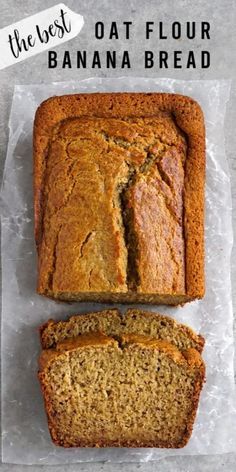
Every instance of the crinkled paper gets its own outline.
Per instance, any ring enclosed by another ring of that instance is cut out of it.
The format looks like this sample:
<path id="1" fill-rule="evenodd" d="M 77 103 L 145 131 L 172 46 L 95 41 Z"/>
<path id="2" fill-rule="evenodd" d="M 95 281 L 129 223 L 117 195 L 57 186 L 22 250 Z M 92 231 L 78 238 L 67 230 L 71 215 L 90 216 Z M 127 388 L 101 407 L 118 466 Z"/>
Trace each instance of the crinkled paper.
<path id="1" fill-rule="evenodd" d="M 16 86 L 14 94 L 9 126 L 9 141 L 3 181 L 1 201 L 2 225 L 2 267 L 3 271 L 2 322 L 2 453 L 4 462 L 27 464 L 57 464 L 88 461 L 144 461 L 157 460 L 164 456 L 226 453 L 235 450 L 236 420 L 233 356 L 234 352 L 230 268 L 230 257 L 232 245 L 230 178 L 224 147 L 224 115 L 230 87 L 229 81 L 182 81 L 166 79 L 127 78 L 107 79 L 94 78 L 76 82 Z M 49 318 L 60 319 L 71 313 L 100 309 L 105 305 L 88 303 L 60 304 L 36 294 L 36 258 L 33 229 L 32 156 L 32 131 L 34 115 L 37 107 L 43 100 L 53 95 L 97 91 L 171 92 L 185 94 L 198 100 L 204 111 L 207 135 L 206 224 L 206 295 L 203 300 L 191 303 L 179 308 L 158 307 L 158 311 L 167 313 L 202 333 L 207 340 L 203 355 L 207 366 L 207 380 L 202 393 L 197 417 L 192 437 L 188 445 L 181 450 L 139 449 L 91 449 L 64 449 L 53 445 L 50 439 L 37 374 L 37 359 L 40 351 L 38 326 Z"/>

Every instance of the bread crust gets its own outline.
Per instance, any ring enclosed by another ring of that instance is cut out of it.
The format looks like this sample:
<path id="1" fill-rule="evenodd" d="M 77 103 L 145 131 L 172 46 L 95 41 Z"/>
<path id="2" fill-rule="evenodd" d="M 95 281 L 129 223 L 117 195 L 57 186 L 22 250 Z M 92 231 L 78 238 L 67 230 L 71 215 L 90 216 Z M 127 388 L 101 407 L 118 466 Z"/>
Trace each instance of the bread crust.
<path id="1" fill-rule="evenodd" d="M 148 294 L 138 293 L 117 293 L 113 294 L 107 293 L 83 293 L 75 295 L 75 300 L 115 302 L 138 302 L 176 304 L 181 304 L 204 296 L 205 287 L 204 272 L 204 193 L 205 171 L 205 134 L 203 114 L 199 105 L 192 99 L 183 95 L 150 93 L 98 93 L 94 94 L 83 94 L 52 97 L 41 104 L 36 113 L 34 125 L 34 204 L 35 226 L 35 239 L 39 254 L 42 237 L 43 197 L 44 176 L 48 150 L 53 130 L 60 122 L 69 118 L 82 117 L 116 118 L 131 117 L 153 117 L 162 111 L 170 113 L 178 127 L 185 133 L 188 142 L 184 184 L 184 229 L 185 251 L 185 275 L 186 293 L 171 297 L 164 294 L 152 293 Z M 39 293 L 45 294 L 40 288 Z M 73 300 L 73 293 L 70 299 Z M 53 293 L 49 295 L 54 297 Z"/>
<path id="2" fill-rule="evenodd" d="M 138 318 L 136 319 L 144 318 L 149 325 L 154 320 L 163 322 L 167 321 L 170 326 L 186 334 L 194 344 L 195 349 L 200 353 L 203 351 L 205 340 L 201 335 L 196 333 L 187 325 L 179 323 L 174 319 L 169 316 L 158 313 L 136 309 L 129 309 L 123 314 L 120 313 L 118 309 L 110 309 L 92 313 L 84 313 L 70 316 L 66 321 L 55 321 L 51 319 L 39 327 L 41 345 L 43 349 L 47 349 L 54 347 L 54 343 L 59 342 L 55 340 L 52 344 L 51 336 L 57 337 L 56 336 L 65 329 L 67 333 L 63 339 L 71 338 L 73 326 L 82 322 L 92 323 L 94 321 L 98 321 L 98 325 L 106 334 L 111 335 L 111 332 L 107 333 L 107 330 L 99 324 L 100 321 L 107 320 L 114 321 L 116 327 L 125 327 L 128 318 L 129 321 L 133 316 Z"/>
<path id="3" fill-rule="evenodd" d="M 147 336 L 131 335 L 125 335 L 120 337 L 120 348 L 124 349 L 132 347 L 132 345 L 140 346 L 143 348 L 162 351 L 171 358 L 176 364 L 186 364 L 187 368 L 196 369 L 197 373 L 195 379 L 192 400 L 192 406 L 184 433 L 178 442 L 174 441 L 165 442 L 155 441 L 150 442 L 118 440 L 120 441 L 106 441 L 101 437 L 100 441 L 81 441 L 79 438 L 77 444 L 71 444 L 64 439 L 59 439 L 56 423 L 56 417 L 47 387 L 47 381 L 45 375 L 45 371 L 53 360 L 66 352 L 69 352 L 79 348 L 86 349 L 90 347 L 103 348 L 107 346 L 115 346 L 119 349 L 117 340 L 111 337 L 103 335 L 102 333 L 93 333 L 89 335 L 80 336 L 64 343 L 64 351 L 62 342 L 58 348 L 42 351 L 39 361 L 40 369 L 38 375 L 44 399 L 46 414 L 47 412 L 49 430 L 53 441 L 56 445 L 66 447 L 140 447 L 171 448 L 181 448 L 185 446 L 189 440 L 191 435 L 197 411 L 200 394 L 205 380 L 205 364 L 199 352 L 194 349 L 188 349 L 182 354 L 177 348 L 167 341 L 157 340 Z"/>

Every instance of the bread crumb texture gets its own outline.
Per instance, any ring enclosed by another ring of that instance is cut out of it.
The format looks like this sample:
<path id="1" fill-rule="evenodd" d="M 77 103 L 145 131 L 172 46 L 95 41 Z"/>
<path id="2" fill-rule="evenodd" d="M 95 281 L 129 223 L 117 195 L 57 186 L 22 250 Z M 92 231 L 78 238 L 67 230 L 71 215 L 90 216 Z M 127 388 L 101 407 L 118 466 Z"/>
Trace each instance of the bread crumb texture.
<path id="1" fill-rule="evenodd" d="M 172 344 L 167 341 L 153 339 L 144 335 L 125 335 L 117 339 L 98 333 L 90 333 L 59 343 L 55 348 L 43 351 L 41 356 L 39 377 L 44 397 L 51 436 L 56 444 L 64 447 L 87 446 L 109 447 L 113 446 L 136 447 L 155 447 L 176 448 L 183 447 L 187 442 L 191 434 L 201 389 L 204 381 L 205 371 L 204 364 L 199 353 L 194 349 L 182 353 Z"/>
<path id="2" fill-rule="evenodd" d="M 204 126 L 201 110 L 195 102 L 186 97 L 164 94 L 93 94 L 54 98 L 43 103 L 36 114 L 34 137 L 35 171 L 35 226 L 39 260 L 38 292 L 54 298 L 68 300 L 129 301 L 163 302 L 175 305 L 204 295 L 203 247 Z M 54 104 L 54 116 L 50 115 Z"/>
<path id="3" fill-rule="evenodd" d="M 123 316 L 118 309 L 111 309 L 98 312 L 85 314 L 75 315 L 64 321 L 56 321 L 50 320 L 40 327 L 40 338 L 43 349 L 48 349 L 67 339 L 74 338 L 78 336 L 97 331 L 102 332 L 109 336 L 119 336 L 127 334 L 133 334 L 146 335 L 158 339 L 166 340 L 174 345 L 181 351 L 191 348 L 195 349 L 201 353 L 204 346 L 204 338 L 185 325 L 177 322 L 171 317 L 148 311 L 136 309 L 128 309 Z"/>

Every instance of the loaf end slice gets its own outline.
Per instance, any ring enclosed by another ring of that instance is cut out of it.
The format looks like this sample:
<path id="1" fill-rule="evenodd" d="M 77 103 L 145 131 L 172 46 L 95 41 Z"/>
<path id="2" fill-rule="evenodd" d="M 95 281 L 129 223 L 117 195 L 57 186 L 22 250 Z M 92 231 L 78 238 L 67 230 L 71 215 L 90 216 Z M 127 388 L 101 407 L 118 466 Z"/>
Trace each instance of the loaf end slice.
<path id="1" fill-rule="evenodd" d="M 64 321 L 57 321 L 50 320 L 40 327 L 40 336 L 43 349 L 47 349 L 55 346 L 55 344 L 65 339 L 73 337 L 93 331 L 101 331 L 108 335 L 115 336 L 125 333 L 136 333 L 151 336 L 157 339 L 165 339 L 175 345 L 180 351 L 190 348 L 194 348 L 201 353 L 204 346 L 204 338 L 185 325 L 177 322 L 171 317 L 158 313 L 136 309 L 128 309 L 123 316 L 117 309 L 111 309 L 93 313 L 75 315 Z"/>
<path id="2" fill-rule="evenodd" d="M 39 328 L 41 344 L 43 349 L 48 349 L 55 346 L 59 342 L 63 341 L 64 339 L 77 337 L 77 336 L 91 332 L 103 332 L 106 334 L 116 334 L 120 331 L 121 315 L 117 309 L 109 309 L 96 312 L 74 315 L 65 320 L 55 321 L 51 318 Z"/>

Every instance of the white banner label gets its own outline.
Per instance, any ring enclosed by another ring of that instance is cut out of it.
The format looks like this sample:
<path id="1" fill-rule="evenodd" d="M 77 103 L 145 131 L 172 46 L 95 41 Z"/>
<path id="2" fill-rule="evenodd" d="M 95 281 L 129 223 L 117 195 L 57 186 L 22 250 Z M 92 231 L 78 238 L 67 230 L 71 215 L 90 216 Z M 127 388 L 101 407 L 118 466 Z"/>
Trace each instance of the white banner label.
<path id="1" fill-rule="evenodd" d="M 70 40 L 79 34 L 84 24 L 83 16 L 73 12 L 65 4 L 61 3 L 50 8 L 16 23 L 6 27 L 0 30 L 0 69 L 3 69 L 16 63 Z"/>

